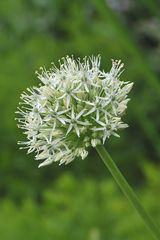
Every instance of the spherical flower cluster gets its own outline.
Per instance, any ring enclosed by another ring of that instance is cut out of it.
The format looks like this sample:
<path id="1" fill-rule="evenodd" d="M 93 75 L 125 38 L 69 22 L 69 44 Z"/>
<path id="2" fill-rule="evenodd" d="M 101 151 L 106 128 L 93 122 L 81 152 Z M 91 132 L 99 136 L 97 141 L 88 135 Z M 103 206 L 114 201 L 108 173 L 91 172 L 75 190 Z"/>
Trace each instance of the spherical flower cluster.
<path id="1" fill-rule="evenodd" d="M 86 158 L 90 146 L 95 147 L 99 144 L 103 143 L 112 135 L 119 137 L 116 130 L 128 127 L 122 122 L 121 118 L 126 109 L 129 99 L 127 96 L 132 87 L 132 83 L 121 81 L 119 78 L 122 71 L 123 65 L 120 61 L 112 61 L 112 69 L 107 73 L 100 70 L 100 56 L 95 57 L 85 58 L 81 61 L 68 56 L 62 60 L 58 69 L 53 63 L 52 68 L 48 71 L 42 68 L 40 73 L 37 73 L 41 83 L 38 87 L 28 88 L 26 92 L 22 93 L 21 97 L 22 101 L 17 113 L 21 115 L 17 118 L 19 127 L 24 129 L 27 136 L 27 141 L 21 141 L 20 144 L 25 145 L 21 148 L 27 148 L 29 153 L 36 151 L 35 159 L 43 161 L 38 167 L 47 165 L 53 162 L 65 163 L 69 163 L 77 157 Z"/>

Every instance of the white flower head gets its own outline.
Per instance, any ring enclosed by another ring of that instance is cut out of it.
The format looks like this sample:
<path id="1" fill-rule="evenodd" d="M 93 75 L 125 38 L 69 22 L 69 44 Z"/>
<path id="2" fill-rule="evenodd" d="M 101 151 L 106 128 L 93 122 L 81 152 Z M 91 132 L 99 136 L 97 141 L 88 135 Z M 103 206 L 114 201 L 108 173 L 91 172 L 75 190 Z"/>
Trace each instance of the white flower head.
<path id="1" fill-rule="evenodd" d="M 25 146 L 21 148 L 28 148 L 28 153 L 35 151 L 36 155 L 35 160 L 43 161 L 38 167 L 44 166 L 58 161 L 60 164 L 64 163 L 66 164 L 72 161 L 77 157 L 85 158 L 88 153 L 88 147 L 95 147 L 99 144 L 104 143 L 106 139 L 113 135 L 118 137 L 117 131 L 128 126 L 122 122 L 121 118 L 125 111 L 129 100 L 127 97 L 134 83 L 121 81 L 119 78 L 123 70 L 123 65 L 120 60 L 116 61 L 112 60 L 112 69 L 107 73 L 100 70 L 100 63 L 101 59 L 99 55 L 96 57 L 86 57 L 81 61 L 68 56 L 60 61 L 60 65 L 58 69 L 54 66 L 48 71 L 41 68 L 41 72 L 37 74 L 42 84 L 38 87 L 34 87 L 29 89 L 21 95 L 22 103 L 17 113 L 21 116 L 17 117 L 19 127 L 23 129 L 27 137 L 27 141 L 19 143 Z"/>

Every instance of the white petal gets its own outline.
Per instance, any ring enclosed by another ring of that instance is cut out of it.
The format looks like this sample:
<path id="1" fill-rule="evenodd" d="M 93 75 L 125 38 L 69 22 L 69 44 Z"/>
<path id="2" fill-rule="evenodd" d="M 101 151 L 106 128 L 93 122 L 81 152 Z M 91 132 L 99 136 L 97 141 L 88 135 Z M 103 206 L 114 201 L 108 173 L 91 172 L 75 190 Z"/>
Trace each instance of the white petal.
<path id="1" fill-rule="evenodd" d="M 70 102 L 70 95 L 67 95 L 66 98 L 66 103 L 68 109 Z"/>
<path id="2" fill-rule="evenodd" d="M 96 121 L 100 120 L 99 119 L 99 110 L 97 108 L 96 115 Z"/>
<path id="3" fill-rule="evenodd" d="M 73 124 L 70 124 L 70 125 L 67 131 L 66 135 L 68 135 L 71 130 L 72 130 L 73 126 Z"/>
<path id="4" fill-rule="evenodd" d="M 71 118 L 74 119 L 75 117 L 74 109 L 72 107 L 71 114 Z"/>
<path id="5" fill-rule="evenodd" d="M 86 110 L 84 108 L 76 117 L 77 120 L 81 117 Z"/>
<path id="6" fill-rule="evenodd" d="M 59 117 L 56 118 L 63 124 L 66 125 L 66 123 L 64 119 Z"/>
<path id="7" fill-rule="evenodd" d="M 87 116 L 94 112 L 96 109 L 94 106 L 93 108 L 92 108 L 85 114 L 83 115 L 86 116 Z"/>
<path id="8" fill-rule="evenodd" d="M 43 162 L 44 163 L 39 164 L 38 168 L 48 165 L 49 165 L 54 161 L 50 159 L 47 160 Z"/>
<path id="9" fill-rule="evenodd" d="M 77 136 L 80 137 L 80 131 L 77 125 L 75 123 L 74 126 Z"/>

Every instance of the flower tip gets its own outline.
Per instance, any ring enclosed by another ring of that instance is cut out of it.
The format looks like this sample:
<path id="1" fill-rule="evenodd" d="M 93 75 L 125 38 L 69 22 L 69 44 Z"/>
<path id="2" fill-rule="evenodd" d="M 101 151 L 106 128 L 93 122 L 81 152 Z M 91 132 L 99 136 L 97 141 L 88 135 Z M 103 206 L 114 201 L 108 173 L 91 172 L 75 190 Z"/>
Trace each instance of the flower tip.
<path id="1" fill-rule="evenodd" d="M 44 166 L 50 165 L 52 162 L 51 160 L 47 160 L 38 165 L 38 168 L 40 168 Z"/>

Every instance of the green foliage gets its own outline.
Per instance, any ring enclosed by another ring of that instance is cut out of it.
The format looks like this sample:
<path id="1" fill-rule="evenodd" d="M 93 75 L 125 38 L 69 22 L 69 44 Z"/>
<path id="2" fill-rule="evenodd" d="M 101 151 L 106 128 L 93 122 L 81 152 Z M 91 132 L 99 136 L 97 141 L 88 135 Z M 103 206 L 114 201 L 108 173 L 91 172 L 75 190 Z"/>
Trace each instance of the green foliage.
<path id="1" fill-rule="evenodd" d="M 81 181 L 69 174 L 65 174 L 58 178 L 51 188 L 46 188 L 44 192 L 41 200 L 38 204 L 30 198 L 24 200 L 20 206 L 16 206 L 11 200 L 2 201 L 0 207 L 0 226 L 1 238 L 6 240 L 33 239 L 57 239 L 61 240 L 66 239 L 72 240 L 73 239 L 95 240 L 112 239 L 116 240 L 131 239 L 139 240 L 144 239 L 149 240 L 153 237 L 149 234 L 138 215 L 134 212 L 131 206 L 112 180 L 113 179 L 97 181 L 91 178 L 83 179 Z M 148 165 L 145 168 L 146 178 L 152 186 L 152 191 L 149 186 L 147 186 L 138 192 L 147 208 L 155 217 L 155 221 L 160 221 L 160 207 L 155 207 L 155 203 L 159 197 L 160 193 L 157 191 L 160 187 L 159 169 Z"/>

